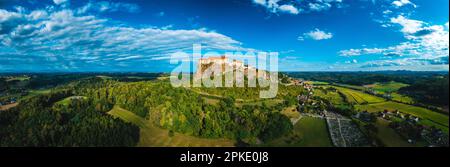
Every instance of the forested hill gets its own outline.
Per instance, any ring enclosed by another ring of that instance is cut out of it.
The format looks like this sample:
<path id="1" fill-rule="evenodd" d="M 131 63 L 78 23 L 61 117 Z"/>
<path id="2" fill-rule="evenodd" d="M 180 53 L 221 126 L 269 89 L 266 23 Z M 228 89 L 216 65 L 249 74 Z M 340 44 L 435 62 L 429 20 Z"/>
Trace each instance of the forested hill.
<path id="1" fill-rule="evenodd" d="M 92 101 L 85 100 L 71 100 L 70 104 L 64 105 L 56 102 L 73 95 L 71 90 L 55 90 L 54 92 L 25 99 L 20 101 L 20 105 L 9 110 L 0 112 L 0 146 L 134 146 L 137 142 L 139 138 L 139 128 L 133 125 L 114 118 L 104 112 L 108 110 L 96 110 Z"/>
<path id="2" fill-rule="evenodd" d="M 100 77 L 94 77 L 76 81 L 66 85 L 53 89 L 51 93 L 35 95 L 21 100 L 19 106 L 6 111 L 0 112 L 0 146 L 135 146 L 139 139 L 139 127 L 112 117 L 107 113 L 116 105 L 128 110 L 143 118 L 150 120 L 155 126 L 190 135 L 207 138 L 226 138 L 238 140 L 244 139 L 252 139 L 269 140 L 280 136 L 292 130 L 292 125 L 287 117 L 277 112 L 273 112 L 276 108 L 260 105 L 246 105 L 237 107 L 233 98 L 222 98 L 217 105 L 207 104 L 198 93 L 184 88 L 173 88 L 168 81 L 121 82 Z M 283 104 L 275 107 L 281 108 L 285 105 L 293 104 Z"/>

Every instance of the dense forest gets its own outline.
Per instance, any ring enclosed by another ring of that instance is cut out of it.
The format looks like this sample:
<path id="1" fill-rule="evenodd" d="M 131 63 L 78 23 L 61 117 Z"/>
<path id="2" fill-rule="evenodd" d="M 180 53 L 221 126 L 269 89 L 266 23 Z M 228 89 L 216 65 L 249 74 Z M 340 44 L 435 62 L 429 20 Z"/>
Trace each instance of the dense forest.
<path id="1" fill-rule="evenodd" d="M 96 110 L 91 101 L 77 100 L 72 100 L 70 104 L 66 106 L 62 105 L 57 105 L 54 103 L 73 94 L 68 90 L 60 90 L 48 94 L 31 97 L 23 100 L 19 106 L 5 111 L 0 112 L 0 146 L 133 146 L 137 143 L 139 136 L 139 131 L 138 127 L 107 115 L 104 111 Z"/>
<path id="2" fill-rule="evenodd" d="M 156 125 L 160 127 L 190 135 L 211 138 L 221 137 L 235 139 L 251 138 L 258 137 L 263 140 L 268 140 L 278 136 L 291 130 L 292 126 L 288 118 L 277 112 L 272 111 L 283 109 L 280 106 L 272 107 L 265 105 L 248 105 L 238 108 L 235 104 L 235 99 L 230 97 L 221 99 L 218 105 L 207 104 L 202 97 L 197 92 L 182 88 L 174 88 L 168 82 L 162 81 L 156 81 L 125 83 L 107 80 L 98 82 L 89 86 L 84 85 L 76 89 L 78 94 L 92 98 L 95 103 L 98 110 L 111 107 L 111 105 L 118 105 L 142 117 L 149 119 Z"/>
<path id="3" fill-rule="evenodd" d="M 444 105 L 448 105 L 449 99 L 449 79 L 447 74 L 446 76 L 421 79 L 417 81 L 413 84 L 409 86 L 400 89 L 399 92 L 403 94 L 406 94 L 414 98 L 423 103 L 430 104 Z"/>

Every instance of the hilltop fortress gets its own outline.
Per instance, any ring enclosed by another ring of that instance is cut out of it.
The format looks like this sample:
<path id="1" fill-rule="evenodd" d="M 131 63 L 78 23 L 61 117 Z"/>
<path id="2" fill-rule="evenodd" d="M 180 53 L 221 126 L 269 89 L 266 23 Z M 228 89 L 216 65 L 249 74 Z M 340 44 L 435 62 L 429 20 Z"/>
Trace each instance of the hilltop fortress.
<path id="1" fill-rule="evenodd" d="M 204 79 L 211 76 L 220 76 L 225 74 L 229 72 L 239 73 L 240 72 L 244 74 L 245 76 L 249 76 L 249 72 L 255 73 L 255 77 L 258 71 L 255 67 L 246 65 L 241 61 L 237 60 L 231 60 L 227 57 L 225 56 L 222 56 L 218 57 L 213 57 L 203 58 L 199 59 L 197 66 L 197 70 L 194 76 L 195 79 Z"/>

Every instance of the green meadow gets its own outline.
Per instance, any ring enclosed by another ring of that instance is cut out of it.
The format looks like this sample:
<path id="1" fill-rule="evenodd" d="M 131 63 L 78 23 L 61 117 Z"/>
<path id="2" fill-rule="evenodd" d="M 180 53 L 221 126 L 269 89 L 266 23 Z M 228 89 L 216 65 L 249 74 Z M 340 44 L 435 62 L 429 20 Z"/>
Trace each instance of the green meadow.
<path id="1" fill-rule="evenodd" d="M 364 104 L 377 103 L 385 101 L 383 98 L 372 95 L 351 89 L 340 87 L 334 87 L 337 89 L 345 96 L 346 96 L 347 100 L 349 103 L 358 104 Z"/>
<path id="2" fill-rule="evenodd" d="M 392 82 L 381 83 L 377 83 L 369 85 L 365 85 L 364 87 L 371 88 L 377 92 L 381 93 L 392 92 L 396 91 L 403 87 L 410 86 L 407 84 L 397 82 L 391 81 Z"/>

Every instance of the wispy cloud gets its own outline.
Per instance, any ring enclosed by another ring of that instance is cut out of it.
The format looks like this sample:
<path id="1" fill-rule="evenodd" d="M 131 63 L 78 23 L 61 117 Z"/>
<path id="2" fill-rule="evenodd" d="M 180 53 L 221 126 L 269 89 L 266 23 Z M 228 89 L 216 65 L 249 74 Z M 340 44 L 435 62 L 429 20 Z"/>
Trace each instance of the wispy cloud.
<path id="1" fill-rule="evenodd" d="M 146 69 L 150 70 L 161 64 L 154 61 L 158 58 L 166 57 L 172 53 L 179 51 L 192 51 L 192 44 L 202 44 L 204 50 L 227 51 L 244 51 L 249 49 L 242 47 L 242 43 L 220 33 L 199 29 L 186 30 L 182 29 L 177 30 L 153 27 L 149 28 L 138 28 L 122 25 L 117 25 L 108 19 L 99 18 L 91 13 L 86 13 L 64 8 L 59 10 L 39 9 L 28 12 L 19 12 L 0 9 L 0 61 L 9 63 L 1 65 L 1 70 L 19 68 L 26 69 L 25 65 L 30 67 L 34 66 L 36 70 L 42 69 L 65 70 L 82 69 L 87 66 L 91 70 L 107 70 L 119 68 L 136 69 Z M 130 63 L 138 61 L 139 67 Z M 8 60 L 14 56 L 14 61 Z M 113 10 L 109 8 L 103 10 Z"/>
<path id="2" fill-rule="evenodd" d="M 88 12 L 119 12 L 119 11 L 123 12 L 136 13 L 140 12 L 140 7 L 136 4 L 130 3 L 116 2 L 102 1 L 94 2 L 90 1 L 85 5 L 78 9 L 77 8 L 77 13 L 80 14 L 82 14 Z"/>
<path id="3" fill-rule="evenodd" d="M 395 25 L 399 25 L 400 29 L 404 36 L 406 41 L 399 44 L 383 48 L 367 48 L 355 49 L 341 50 L 338 55 L 345 56 L 376 55 L 381 55 L 386 58 L 390 58 L 393 60 L 376 60 L 368 63 L 361 67 L 372 67 L 402 65 L 437 65 L 448 64 L 449 46 L 449 31 L 447 25 L 447 23 L 443 25 L 429 25 L 428 23 L 418 20 L 409 19 L 401 15 L 390 19 L 391 23 Z"/>
<path id="4" fill-rule="evenodd" d="M 406 5 L 410 5 L 414 7 L 415 9 L 417 6 L 415 4 L 408 0 L 395 0 L 397 1 L 393 1 L 392 4 L 394 7 L 398 8 Z"/>
<path id="5" fill-rule="evenodd" d="M 323 31 L 316 28 L 316 29 L 309 32 L 303 34 L 302 36 L 298 37 L 298 40 L 302 41 L 306 39 L 321 40 L 331 39 L 333 36 L 333 34 L 332 33 Z"/>
<path id="6" fill-rule="evenodd" d="M 252 0 L 253 3 L 264 7 L 271 13 L 284 13 L 296 15 L 302 13 L 315 12 L 327 10 L 334 6 L 341 6 L 342 0 L 310 0 L 296 1 L 292 0 L 288 1 L 280 0 Z"/>
<path id="7" fill-rule="evenodd" d="M 57 5 L 64 4 L 62 3 L 66 3 L 70 0 L 53 0 L 53 2 Z"/>

